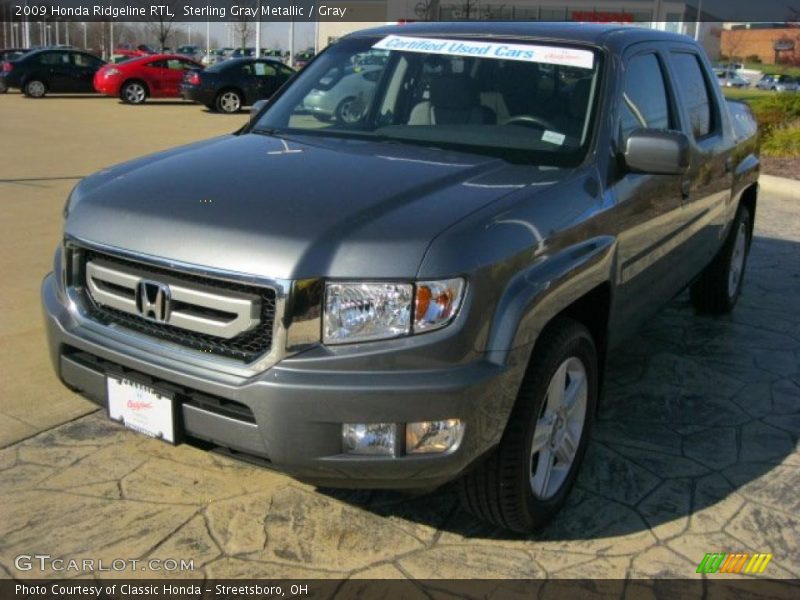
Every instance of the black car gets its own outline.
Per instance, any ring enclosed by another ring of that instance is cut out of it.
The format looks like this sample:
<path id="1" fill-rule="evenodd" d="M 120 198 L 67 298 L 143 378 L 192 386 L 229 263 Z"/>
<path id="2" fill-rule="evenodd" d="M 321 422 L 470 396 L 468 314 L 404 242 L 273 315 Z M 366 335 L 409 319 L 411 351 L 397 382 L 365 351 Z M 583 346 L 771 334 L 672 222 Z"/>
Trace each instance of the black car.
<path id="1" fill-rule="evenodd" d="M 212 110 L 228 113 L 236 113 L 243 105 L 251 105 L 259 100 L 269 98 L 294 74 L 294 70 L 274 58 L 237 58 L 218 63 L 202 71 L 186 72 L 181 88 L 181 94 L 184 99 L 202 103 Z"/>
<path id="2" fill-rule="evenodd" d="M 29 97 L 40 98 L 49 92 L 82 93 L 94 93 L 93 81 L 94 75 L 106 62 L 96 56 L 80 50 L 47 48 L 29 52 L 14 60 L 5 62 L 2 69 L 0 87 L 19 88 Z"/>

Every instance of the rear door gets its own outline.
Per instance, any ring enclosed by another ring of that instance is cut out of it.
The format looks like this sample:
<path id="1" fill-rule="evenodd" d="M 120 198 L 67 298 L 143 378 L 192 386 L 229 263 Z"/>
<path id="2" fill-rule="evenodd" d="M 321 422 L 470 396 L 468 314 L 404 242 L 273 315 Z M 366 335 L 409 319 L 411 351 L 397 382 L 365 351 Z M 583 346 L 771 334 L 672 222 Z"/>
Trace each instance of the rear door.
<path id="1" fill-rule="evenodd" d="M 255 84 L 255 95 L 251 97 L 251 103 L 261 99 L 269 99 L 280 86 L 282 82 L 279 78 L 279 72 L 277 66 L 273 61 L 263 60 L 258 60 L 253 64 Z"/>
<path id="2" fill-rule="evenodd" d="M 681 252 L 679 272 L 684 274 L 686 284 L 705 267 L 720 247 L 732 202 L 733 158 L 734 141 L 722 92 L 713 80 L 698 49 L 689 43 L 669 46 L 669 62 L 679 101 L 685 132 L 690 139 L 691 159 L 689 171 L 683 178 L 683 220 L 686 225 L 685 242 Z"/>
<path id="3" fill-rule="evenodd" d="M 610 330 L 623 336 L 635 329 L 677 291 L 674 259 L 675 247 L 683 225 L 681 187 L 681 176 L 630 173 L 619 162 L 612 190 L 615 197 L 614 220 L 618 227 L 617 307 Z M 614 154 L 621 156 L 631 133 L 642 128 L 662 130 L 680 130 L 680 123 L 664 57 L 655 44 L 636 44 L 625 54 L 621 89 L 615 105 L 619 108 L 615 126 Z"/>

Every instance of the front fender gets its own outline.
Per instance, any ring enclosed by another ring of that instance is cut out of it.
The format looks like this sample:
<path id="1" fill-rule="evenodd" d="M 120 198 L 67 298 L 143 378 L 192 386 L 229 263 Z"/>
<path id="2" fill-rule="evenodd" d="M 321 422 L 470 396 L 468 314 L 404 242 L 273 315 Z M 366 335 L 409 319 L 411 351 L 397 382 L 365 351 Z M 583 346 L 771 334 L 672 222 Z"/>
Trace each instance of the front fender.
<path id="1" fill-rule="evenodd" d="M 616 238 L 612 236 L 598 236 L 564 248 L 551 255 L 545 254 L 538 257 L 531 265 L 514 276 L 509 282 L 495 310 L 487 346 L 491 361 L 503 364 L 509 351 L 523 347 L 532 347 L 544 327 L 557 315 L 576 301 L 601 285 L 614 281 L 613 277 L 616 252 Z"/>

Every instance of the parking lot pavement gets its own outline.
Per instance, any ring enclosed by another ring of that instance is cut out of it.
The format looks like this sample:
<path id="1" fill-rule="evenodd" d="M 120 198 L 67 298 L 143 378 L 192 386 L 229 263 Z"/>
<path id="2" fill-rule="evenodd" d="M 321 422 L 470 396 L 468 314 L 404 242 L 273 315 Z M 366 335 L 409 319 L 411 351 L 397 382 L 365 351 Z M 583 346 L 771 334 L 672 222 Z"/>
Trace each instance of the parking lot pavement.
<path id="1" fill-rule="evenodd" d="M 231 132 L 246 122 L 246 113 L 231 116 L 209 113 L 202 107 L 175 101 L 150 102 L 142 106 L 126 106 L 113 99 L 96 96 L 49 96 L 40 100 L 28 99 L 17 93 L 0 95 L 0 226 L 0 266 L 4 276 L 0 280 L 0 365 L 0 447 L 93 411 L 93 405 L 58 386 L 48 368 L 38 298 L 39 282 L 52 265 L 52 254 L 60 234 L 62 207 L 71 188 L 82 177 L 100 169 L 138 156 L 204 138 Z"/>
<path id="2" fill-rule="evenodd" d="M 451 487 L 418 499 L 382 492 L 316 490 L 278 474 L 186 446 L 173 447 L 140 436 L 107 421 L 101 411 L 62 388 L 49 371 L 38 313 L 38 285 L 57 239 L 61 205 L 72 182 L 42 181 L 44 172 L 83 174 L 125 157 L 123 148 L 104 148 L 110 139 L 89 143 L 90 104 L 98 104 L 134 154 L 231 129 L 235 121 L 204 114 L 199 108 L 147 106 L 129 109 L 110 100 L 46 101 L 42 105 L 43 121 L 60 130 L 56 135 L 32 121 L 3 138 L 0 160 L 5 179 L 29 170 L 40 177 L 34 183 L 0 182 L 3 212 L 0 355 L 2 370 L 0 477 L 0 577 L 61 576 L 65 573 L 15 570 L 14 556 L 42 552 L 61 558 L 169 558 L 194 560 L 194 573 L 210 577 L 475 577 L 498 578 L 572 577 L 692 577 L 706 552 L 761 552 L 774 554 L 765 574 L 777 578 L 800 578 L 800 450 L 800 312 L 800 198 L 760 197 L 752 252 L 741 303 L 730 318 L 696 317 L 682 295 L 612 356 L 605 400 L 582 471 L 565 510 L 541 533 L 524 538 L 481 525 L 460 511 Z M 24 161 L 34 159 L 38 146 L 55 142 L 49 137 L 85 139 L 63 155 L 48 147 L 51 160 L 37 171 Z M 23 104 L 28 120 L 33 112 L 21 98 L 0 97 L 3 119 Z M 27 158 L 12 168 L 7 162 L 17 149 Z M 123 129 L 122 118 L 134 114 L 138 122 Z M 164 575 L 136 570 L 135 576 Z M 174 122 L 186 118 L 186 132 Z"/>

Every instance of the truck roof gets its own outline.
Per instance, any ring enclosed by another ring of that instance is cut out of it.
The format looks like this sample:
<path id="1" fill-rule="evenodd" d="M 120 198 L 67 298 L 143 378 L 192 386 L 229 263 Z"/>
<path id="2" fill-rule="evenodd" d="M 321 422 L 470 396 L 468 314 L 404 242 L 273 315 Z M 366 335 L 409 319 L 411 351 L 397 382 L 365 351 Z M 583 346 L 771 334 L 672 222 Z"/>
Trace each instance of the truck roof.
<path id="1" fill-rule="evenodd" d="M 567 22 L 508 22 L 475 21 L 471 22 L 418 22 L 386 26 L 362 30 L 351 34 L 346 37 L 356 37 L 364 35 L 452 35 L 482 37 L 517 37 L 564 42 L 578 42 L 610 47 L 619 49 L 635 43 L 646 41 L 667 41 L 694 42 L 691 38 L 685 35 L 626 25 Z"/>

